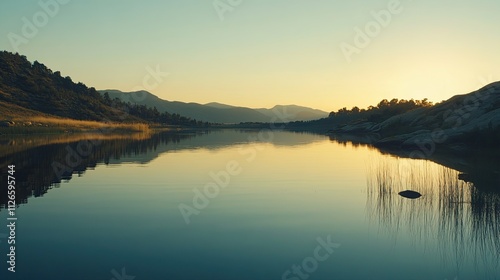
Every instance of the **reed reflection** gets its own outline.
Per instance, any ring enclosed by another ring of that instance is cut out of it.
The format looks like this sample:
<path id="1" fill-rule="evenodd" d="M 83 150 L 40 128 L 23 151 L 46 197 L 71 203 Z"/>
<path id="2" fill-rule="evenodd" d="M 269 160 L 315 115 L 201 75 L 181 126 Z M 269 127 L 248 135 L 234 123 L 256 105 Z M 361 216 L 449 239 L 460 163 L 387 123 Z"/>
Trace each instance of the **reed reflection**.
<path id="1" fill-rule="evenodd" d="M 439 253 L 445 262 L 454 265 L 458 271 L 467 262 L 474 262 L 475 267 L 486 279 L 493 275 L 500 275 L 500 195 L 498 191 L 491 191 L 499 188 L 477 188 L 473 179 L 452 169 L 428 161 L 386 157 L 372 162 L 368 170 L 367 195 L 367 212 L 369 221 L 379 223 L 381 230 L 386 230 L 395 240 L 409 237 L 413 245 L 427 249 L 436 246 Z M 398 191 L 411 190 L 421 193 L 422 197 L 412 200 L 399 196 Z M 488 175 L 484 174 L 481 184 Z"/>

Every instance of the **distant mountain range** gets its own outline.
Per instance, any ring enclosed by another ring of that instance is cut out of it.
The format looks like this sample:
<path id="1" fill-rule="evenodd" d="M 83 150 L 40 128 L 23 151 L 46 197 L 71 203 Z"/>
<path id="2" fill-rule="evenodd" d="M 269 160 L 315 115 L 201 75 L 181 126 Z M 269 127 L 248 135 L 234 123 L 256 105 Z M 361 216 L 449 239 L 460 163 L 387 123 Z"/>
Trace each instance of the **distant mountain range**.
<path id="1" fill-rule="evenodd" d="M 37 61 L 31 62 L 24 56 L 0 50 L 0 128 L 18 125 L 33 126 L 29 118 L 44 116 L 80 120 L 92 120 L 102 122 L 162 124 L 192 126 L 209 126 L 201 121 L 216 123 L 267 122 L 290 122 L 286 128 L 294 130 L 312 130 L 322 133 L 329 131 L 335 134 L 363 136 L 371 143 L 378 146 L 398 147 L 431 153 L 437 146 L 456 147 L 477 147 L 492 146 L 497 147 L 500 142 L 500 82 L 493 83 L 469 94 L 455 96 L 434 106 L 425 100 L 382 100 L 378 105 L 363 109 L 354 107 L 350 110 L 343 108 L 336 112 L 327 113 L 319 110 L 293 105 L 277 105 L 270 109 L 255 109 L 212 102 L 207 104 L 190 103 L 163 100 L 146 91 L 134 92 L 123 92 L 116 90 L 106 90 L 98 91 L 81 83 L 74 83 L 70 77 L 63 77 L 59 71 L 53 71 Z"/>
<path id="2" fill-rule="evenodd" d="M 156 107 L 159 112 L 168 112 L 174 114 L 179 114 L 194 119 L 217 123 L 265 122 L 308 121 L 327 117 L 329 113 L 324 111 L 295 105 L 277 105 L 269 109 L 263 108 L 255 109 L 228 105 L 215 102 L 204 104 L 164 100 L 153 94 L 147 91 L 128 92 L 124 92 L 117 90 L 108 89 L 99 91 L 103 96 L 106 91 L 111 99 L 118 98 L 123 101 L 128 101 L 134 104 L 143 105 L 150 107 Z"/>
<path id="3" fill-rule="evenodd" d="M 25 56 L 5 51 L 0 51 L 0 127 L 6 127 L 28 123 L 34 118 L 38 117 L 53 118 L 63 118 L 77 120 L 90 120 L 102 122 L 166 124 L 171 125 L 206 126 L 206 122 L 217 123 L 266 122 L 281 122 L 318 119 L 327 116 L 328 112 L 293 105 L 287 106 L 276 106 L 271 109 L 253 109 L 217 103 L 202 104 L 163 100 L 148 92 L 144 91 L 133 93 L 128 93 L 115 90 L 98 91 L 80 82 L 76 83 L 69 76 L 63 77 L 59 71 L 53 71 L 38 61 L 30 62 Z M 108 92 L 109 98 L 104 98 L 104 92 Z M 134 98 L 136 95 L 143 98 Z"/>

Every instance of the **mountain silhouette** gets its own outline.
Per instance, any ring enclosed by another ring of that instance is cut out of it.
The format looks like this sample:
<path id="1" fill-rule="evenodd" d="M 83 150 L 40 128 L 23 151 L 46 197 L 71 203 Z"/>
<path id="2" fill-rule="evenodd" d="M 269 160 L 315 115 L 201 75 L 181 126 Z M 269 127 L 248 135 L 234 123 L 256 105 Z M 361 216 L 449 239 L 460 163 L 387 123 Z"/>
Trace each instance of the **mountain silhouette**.
<path id="1" fill-rule="evenodd" d="M 165 111 L 182 115 L 195 119 L 211 122 L 220 123 L 262 122 L 276 122 L 306 120 L 312 120 L 322 118 L 328 116 L 328 113 L 320 110 L 294 105 L 278 105 L 270 109 L 260 108 L 262 109 L 255 109 L 244 107 L 235 106 L 213 102 L 205 104 L 180 102 L 164 100 L 147 91 L 126 92 L 110 89 L 105 90 L 99 90 L 100 94 L 108 93 L 111 99 L 117 98 L 129 101 L 135 104 L 144 105 L 151 107 L 156 107 L 161 113 Z M 286 120 L 283 119 L 282 115 L 286 115 Z"/>

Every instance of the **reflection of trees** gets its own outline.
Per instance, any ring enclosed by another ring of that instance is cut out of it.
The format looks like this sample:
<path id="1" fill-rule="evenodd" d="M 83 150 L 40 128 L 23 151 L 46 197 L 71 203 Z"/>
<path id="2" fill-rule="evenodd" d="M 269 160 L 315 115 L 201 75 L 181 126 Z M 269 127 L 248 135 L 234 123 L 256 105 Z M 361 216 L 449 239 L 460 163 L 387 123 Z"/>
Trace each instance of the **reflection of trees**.
<path id="1" fill-rule="evenodd" d="M 207 148 L 213 150 L 241 143 L 254 142 L 271 143 L 275 145 L 303 145 L 318 141 L 318 137 L 313 134 L 306 134 L 274 133 L 270 137 L 264 130 L 263 137 L 259 137 L 262 130 L 241 131 L 235 130 L 187 130 L 182 131 L 169 131 L 156 134 L 115 135 L 101 134 L 72 134 L 44 135 L 0 136 L 0 170 L 5 171 L 8 164 L 16 164 L 16 200 L 18 204 L 26 203 L 28 198 L 32 196 L 43 196 L 50 188 L 59 187 L 61 180 L 70 180 L 74 174 L 82 175 L 89 169 L 93 168 L 100 163 L 106 164 L 128 162 L 146 163 L 155 158 L 160 154 L 173 150 Z M 53 164 L 58 163 L 67 166 L 66 159 L 69 150 L 76 151 L 81 143 L 98 140 L 99 144 L 91 145 L 91 150 L 86 152 L 89 156 L 82 156 L 78 165 L 68 169 L 64 168 L 58 169 L 63 171 L 60 180 L 54 171 Z M 6 183 L 0 183 L 0 208 L 5 206 L 7 199 Z M 7 178 L 5 173 L 0 176 L 1 182 L 6 182 Z M 203 134 L 205 137 L 194 137 Z"/>
<path id="2" fill-rule="evenodd" d="M 349 134 L 343 133 L 345 134 L 330 134 L 328 135 L 330 140 L 334 142 L 336 142 L 345 146 L 348 144 L 352 145 L 354 147 L 365 146 L 372 147 L 367 143 L 371 143 L 379 139 L 379 136 L 375 134 L 365 134 L 359 135 L 353 134 Z"/>
<path id="3" fill-rule="evenodd" d="M 189 138 L 195 135 L 164 132 L 152 135 L 139 135 L 111 137 L 93 136 L 82 134 L 80 138 L 73 137 L 70 141 L 61 140 L 59 136 L 55 136 L 52 142 L 48 140 L 44 144 L 39 143 L 31 147 L 26 145 L 26 141 L 20 141 L 24 146 L 17 152 L 0 154 L 0 170 L 7 170 L 8 165 L 15 164 L 16 192 L 16 204 L 27 203 L 28 198 L 32 196 L 36 197 L 43 196 L 50 188 L 59 187 L 61 180 L 70 180 L 73 174 L 83 175 L 87 169 L 94 169 L 98 163 L 108 164 L 113 159 L 119 161 L 123 156 L 131 157 L 140 155 L 156 150 L 159 145 L 166 145 L 179 142 L 183 139 Z M 69 149 L 76 151 L 80 142 L 99 139 L 98 144 L 92 146 L 89 155 L 81 157 L 81 162 L 73 168 L 65 162 Z M 60 179 L 57 175 L 52 166 L 54 162 L 62 163 L 69 167 Z M 3 183 L 0 187 L 0 207 L 6 207 L 7 197 L 7 186 Z M 0 182 L 7 182 L 7 174 L 2 172 Z"/>
<path id="4" fill-rule="evenodd" d="M 462 266 L 468 257 L 472 256 L 475 263 L 475 267 L 488 275 L 497 275 L 500 270 L 500 193 L 476 188 L 473 182 L 466 182 L 459 179 L 459 172 L 427 161 L 416 161 L 408 159 L 399 159 L 392 158 L 379 161 L 369 169 L 368 186 L 367 212 L 371 221 L 376 221 L 395 238 L 407 234 L 420 247 L 429 246 L 429 240 L 436 240 L 439 252 L 444 260 L 455 264 L 458 269 Z M 397 192 L 408 189 L 420 192 L 424 196 L 415 200 L 411 200 L 400 197 Z"/>

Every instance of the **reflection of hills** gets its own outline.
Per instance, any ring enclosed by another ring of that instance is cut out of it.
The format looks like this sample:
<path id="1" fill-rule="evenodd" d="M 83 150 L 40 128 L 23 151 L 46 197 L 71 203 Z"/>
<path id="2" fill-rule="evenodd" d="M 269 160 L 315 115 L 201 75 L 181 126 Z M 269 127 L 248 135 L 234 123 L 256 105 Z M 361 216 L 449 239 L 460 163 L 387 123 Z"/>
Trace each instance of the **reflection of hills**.
<path id="1" fill-rule="evenodd" d="M 147 163 L 156 158 L 161 154 L 173 150 L 206 149 L 214 150 L 245 143 L 254 142 L 271 144 L 277 146 L 290 146 L 303 145 L 324 139 L 324 136 L 314 134 L 304 133 L 279 132 L 267 130 L 230 130 L 223 129 L 219 130 L 208 130 L 203 133 L 193 134 L 189 137 L 182 138 L 182 141 L 176 142 L 175 145 L 158 145 L 152 150 L 147 151 L 141 154 L 135 154 L 130 157 L 125 155 L 115 160 L 111 159 L 109 163 L 121 163 L 128 162 Z"/>
<path id="2" fill-rule="evenodd" d="M 94 169 L 98 163 L 111 164 L 118 164 L 132 162 L 143 164 L 148 163 L 162 154 L 175 150 L 196 149 L 217 149 L 241 143 L 255 142 L 268 143 L 275 145 L 301 145 L 320 140 L 322 136 L 307 134 L 298 134 L 284 133 L 269 133 L 258 131 L 213 130 L 215 131 L 195 132 L 188 133 L 166 132 L 150 135 L 111 135 L 85 134 L 42 136 L 23 136 L 0 139 L 0 170 L 7 170 L 7 165 L 16 164 L 16 200 L 18 204 L 27 203 L 27 199 L 32 196 L 38 197 L 43 195 L 53 187 L 58 187 L 61 181 L 70 180 L 73 174 L 83 175 L 87 169 Z M 75 162 L 74 166 L 68 163 L 67 158 L 70 151 L 82 150 L 82 143 L 87 144 L 93 142 L 97 144 L 91 146 L 87 156 L 80 156 L 80 162 Z M 5 207 L 7 200 L 7 194 L 6 185 L 2 184 L 0 188 L 0 206 Z M 7 173 L 2 173 L 0 182 L 7 182 Z M 61 176 L 57 175 L 58 171 Z"/>
<path id="3" fill-rule="evenodd" d="M 16 204 L 26 203 L 29 196 L 43 196 L 47 191 L 53 187 L 58 187 L 61 180 L 70 180 L 73 174 L 82 174 L 88 169 L 92 169 L 99 163 L 103 163 L 107 164 L 111 161 L 118 160 L 123 157 L 129 157 L 146 153 L 156 149 L 160 145 L 166 145 L 172 143 L 178 143 L 182 139 L 192 137 L 188 135 L 165 133 L 150 136 L 147 140 L 133 136 L 126 138 L 121 137 L 113 140 L 101 140 L 98 136 L 89 138 L 88 135 L 81 135 L 82 140 L 69 142 L 61 141 L 57 135 L 52 144 L 48 140 L 46 145 L 39 145 L 29 146 L 25 141 L 17 140 L 8 142 L 12 147 L 12 150 L 20 150 L 17 152 L 4 154 L 0 156 L 0 166 L 1 170 L 6 170 L 7 166 L 11 164 L 15 164 L 16 192 Z M 72 166 L 66 160 L 69 151 L 77 151 L 80 143 L 88 143 L 93 139 L 100 139 L 91 148 L 91 153 L 87 156 L 81 156 L 79 161 Z M 60 179 L 53 167 L 55 163 L 60 163 L 67 167 L 62 174 Z M 7 197 L 6 187 L 2 184 L 2 189 L 0 197 L 0 204 L 2 207 L 6 205 Z M 17 146 L 15 143 L 24 143 L 28 146 L 27 150 Z M 2 182 L 7 182 L 7 174 L 2 174 Z"/>
<path id="4" fill-rule="evenodd" d="M 442 258 L 456 265 L 458 270 L 463 266 L 473 261 L 476 268 L 488 275 L 497 275 L 500 271 L 500 192 L 496 192 L 489 188 L 485 190 L 476 187 L 474 183 L 468 183 L 459 179 L 459 172 L 454 170 L 425 161 L 415 161 L 407 159 L 393 159 L 374 163 L 369 173 L 367 210 L 370 220 L 377 222 L 395 238 L 407 236 L 420 247 L 429 246 L 429 240 L 435 240 Z M 410 189 L 422 193 L 422 197 L 416 200 L 409 200 L 401 197 L 396 193 L 406 189 Z M 468 255 L 473 259 L 466 259 Z"/>

